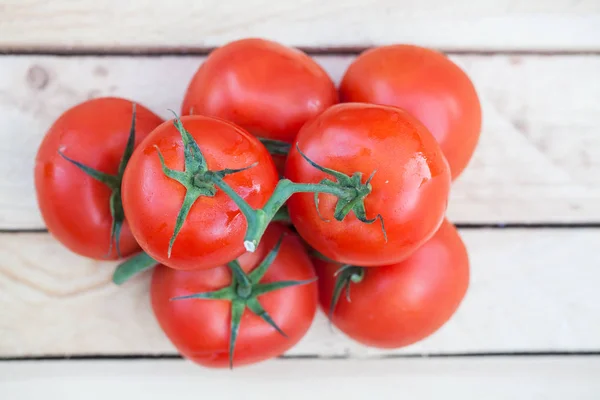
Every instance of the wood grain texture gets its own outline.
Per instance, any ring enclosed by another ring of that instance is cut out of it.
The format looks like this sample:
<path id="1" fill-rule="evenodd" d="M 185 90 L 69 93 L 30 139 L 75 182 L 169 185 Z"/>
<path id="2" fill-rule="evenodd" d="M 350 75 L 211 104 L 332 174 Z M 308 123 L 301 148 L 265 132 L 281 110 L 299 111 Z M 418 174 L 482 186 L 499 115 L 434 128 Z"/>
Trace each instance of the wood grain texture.
<path id="1" fill-rule="evenodd" d="M 442 0 L 403 1 L 385 0 L 285 0 L 274 2 L 267 0 L 228 1 L 208 0 L 195 1 L 175 0 L 168 2 L 153 0 L 123 2 L 119 0 L 84 1 L 56 0 L 51 2 L 40 0 L 3 0 L 0 4 L 0 49 L 81 50 L 200 49 L 217 46 L 229 41 L 248 36 L 272 38 L 290 45 L 314 48 L 342 48 L 401 42 L 408 42 L 445 49 L 516 50 L 557 50 L 579 51 L 600 49 L 600 3 L 594 0 L 515 1 L 511 0 L 489 1 L 466 0 L 450 2 Z"/>
<path id="2" fill-rule="evenodd" d="M 466 70 L 475 82 L 483 104 L 484 122 L 482 137 L 475 156 L 469 167 L 453 188 L 449 211 L 451 220 L 463 222 L 579 222 L 600 221 L 600 83 L 597 77 L 600 66 L 600 56 L 472 56 L 461 55 L 451 57 Z M 165 117 L 169 116 L 168 108 L 178 111 L 187 83 L 204 57 L 88 57 L 0 56 L 0 189 L 0 229 L 38 229 L 44 226 L 37 208 L 33 185 L 33 168 L 35 153 L 45 132 L 56 118 L 68 108 L 88 98 L 111 95 L 128 97 L 146 105 Z M 318 56 L 318 60 L 337 82 L 354 56 Z"/>
<path id="3" fill-rule="evenodd" d="M 42 398 L 69 400 L 94 400 L 140 398 L 147 400 L 174 398 L 183 400 L 212 397 L 223 399 L 252 399 L 279 398 L 292 400 L 337 398 L 350 400 L 375 398 L 382 399 L 408 398 L 415 400 L 454 398 L 497 400 L 565 399 L 596 400 L 600 391 L 600 357 L 574 358 L 549 358 L 509 358 L 390 360 L 274 360 L 255 366 L 233 370 L 211 370 L 200 368 L 183 361 L 136 361 L 9 363 L 0 363 L 0 392 L 11 400 L 28 400 Z"/>
<path id="4" fill-rule="evenodd" d="M 420 343 L 396 351 L 381 351 L 358 345 L 336 331 L 331 331 L 323 315 L 319 314 L 308 334 L 288 355 L 364 358 L 393 354 L 421 354 L 481 352 L 545 351 L 587 351 L 600 349 L 600 322 L 592 316 L 600 315 L 596 284 L 600 279 L 600 254 L 597 250 L 600 234 L 599 229 L 579 230 L 461 230 L 470 253 L 472 268 L 470 289 L 457 314 L 437 333 Z M 175 354 L 175 350 L 160 330 L 150 309 L 148 287 L 150 274 L 146 273 L 118 288 L 109 282 L 114 264 L 87 260 L 72 254 L 62 247 L 47 234 L 0 234 L 0 357 L 20 356 L 96 354 Z"/>

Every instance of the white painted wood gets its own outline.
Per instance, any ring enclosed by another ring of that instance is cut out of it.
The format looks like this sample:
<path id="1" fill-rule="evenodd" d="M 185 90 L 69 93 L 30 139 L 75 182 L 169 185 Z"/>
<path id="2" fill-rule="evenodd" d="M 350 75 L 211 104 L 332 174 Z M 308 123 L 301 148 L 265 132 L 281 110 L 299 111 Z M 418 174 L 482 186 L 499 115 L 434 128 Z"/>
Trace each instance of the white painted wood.
<path id="1" fill-rule="evenodd" d="M 472 264 L 471 286 L 463 303 L 454 317 L 437 333 L 420 343 L 395 351 L 379 351 L 356 344 L 339 332 L 330 330 L 324 316 L 320 314 L 308 334 L 288 355 L 348 356 L 354 358 L 368 358 L 385 354 L 411 354 L 530 351 L 585 351 L 600 349 L 600 304 L 597 300 L 597 284 L 600 280 L 600 253 L 596 250 L 600 239 L 600 230 L 512 230 L 465 230 L 461 232 L 469 250 Z M 150 274 L 146 273 L 118 288 L 110 283 L 113 264 L 105 262 L 93 262 L 74 255 L 61 247 L 47 234 L 1 234 L 0 239 L 0 357 L 17 356 L 89 354 L 175 354 L 175 350 L 161 332 L 150 309 L 148 287 Z"/>
<path id="2" fill-rule="evenodd" d="M 220 45 L 228 41 L 248 36 L 272 38 L 291 45 L 310 47 L 350 47 L 399 42 L 412 42 L 428 46 L 450 49 L 477 49 L 600 50 L 600 3 L 595 0 L 514 1 L 510 0 L 466 0 L 449 2 L 444 0 L 401 1 L 389 0 L 282 0 L 275 2 L 267 0 L 238 0 L 234 1 L 204 0 L 199 1 L 179 0 L 95 1 L 45 0 L 3 0 L 0 6 L 0 49 L 128 49 L 203 48 Z"/>
<path id="3" fill-rule="evenodd" d="M 93 400 L 142 398 L 146 400 L 161 399 L 196 399 L 201 398 L 242 399 L 388 399 L 407 398 L 412 400 L 443 399 L 530 400 L 534 399 L 555 400 L 571 399 L 584 400 L 597 399 L 600 392 L 600 357 L 546 358 L 508 358 L 442 359 L 335 360 L 275 360 L 251 367 L 237 369 L 232 371 L 203 369 L 184 361 L 105 361 L 99 362 L 77 361 L 0 363 L 0 392 L 5 400 L 28 400 L 42 398 L 68 400 Z"/>
<path id="4" fill-rule="evenodd" d="M 454 60 L 466 69 L 475 82 L 483 103 L 484 127 L 479 148 L 470 166 L 454 187 L 449 212 L 451 220 L 465 222 L 531 222 L 600 221 L 600 84 L 600 56 L 452 56 Z M 85 57 L 0 56 L 0 177 L 0 229 L 43 228 L 43 223 L 37 209 L 33 186 L 33 162 L 38 145 L 46 130 L 59 115 L 68 108 L 88 98 L 108 95 L 125 96 L 147 105 L 165 117 L 170 115 L 167 108 L 178 110 L 189 79 L 204 57 Z M 316 58 L 338 82 L 353 56 L 320 56 Z"/>

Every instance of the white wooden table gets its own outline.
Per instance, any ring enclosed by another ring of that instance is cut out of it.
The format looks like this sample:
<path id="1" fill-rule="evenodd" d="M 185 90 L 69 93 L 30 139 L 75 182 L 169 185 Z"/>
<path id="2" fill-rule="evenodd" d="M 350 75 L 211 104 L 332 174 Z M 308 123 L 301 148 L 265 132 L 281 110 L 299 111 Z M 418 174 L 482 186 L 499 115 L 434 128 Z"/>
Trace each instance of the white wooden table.
<path id="1" fill-rule="evenodd" d="M 337 0 L 136 1 L 0 0 L 0 145 L 0 399 L 208 398 L 348 398 L 600 399 L 600 30 L 600 1 L 555 1 Z M 69 107 L 90 97 L 114 95 L 136 99 L 167 118 L 167 108 L 178 109 L 187 82 L 210 48 L 247 35 L 265 37 L 307 49 L 337 81 L 360 49 L 377 44 L 409 42 L 445 50 L 472 77 L 483 102 L 484 126 L 480 146 L 469 168 L 454 186 L 449 211 L 450 219 L 459 224 L 472 260 L 472 284 L 456 316 L 440 331 L 421 343 L 395 351 L 370 350 L 329 329 L 320 314 L 305 339 L 281 359 L 232 371 L 204 370 L 180 359 L 155 322 L 148 303 L 148 273 L 119 288 L 109 283 L 114 263 L 89 261 L 69 253 L 49 236 L 37 210 L 33 185 L 33 159 L 41 138 L 54 119 Z"/>

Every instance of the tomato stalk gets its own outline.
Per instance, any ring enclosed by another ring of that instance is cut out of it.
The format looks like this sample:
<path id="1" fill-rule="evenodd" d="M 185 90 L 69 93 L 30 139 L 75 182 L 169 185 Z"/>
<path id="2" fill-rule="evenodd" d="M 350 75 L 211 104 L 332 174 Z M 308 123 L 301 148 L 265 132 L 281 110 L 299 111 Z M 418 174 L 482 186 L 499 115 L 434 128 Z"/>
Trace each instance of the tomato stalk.
<path id="1" fill-rule="evenodd" d="M 201 196 L 214 196 L 218 188 L 224 192 L 234 201 L 246 218 L 248 225 L 244 241 L 244 245 L 247 251 L 253 252 L 257 247 L 268 225 L 275 217 L 280 209 L 291 196 L 296 193 L 314 193 L 315 206 L 319 212 L 318 199 L 319 194 L 330 194 L 338 198 L 334 214 L 336 220 L 341 221 L 352 211 L 360 221 L 370 224 L 379 219 L 386 242 L 387 238 L 382 216 L 378 214 L 374 219 L 367 219 L 364 200 L 372 191 L 371 180 L 375 172 L 362 184 L 362 173 L 356 172 L 350 176 L 334 170 L 322 167 L 311 160 L 296 146 L 303 158 L 313 167 L 331 176 L 334 179 L 324 179 L 318 183 L 295 183 L 287 179 L 283 179 L 279 181 L 269 199 L 261 209 L 254 209 L 223 179 L 228 175 L 244 171 L 255 166 L 255 164 L 239 169 L 225 169 L 217 171 L 209 170 L 204 157 L 198 145 L 192 136 L 184 127 L 180 119 L 176 116 L 174 123 L 181 135 L 184 146 L 184 153 L 185 163 L 184 172 L 171 169 L 166 166 L 160 150 L 156 147 L 163 171 L 166 176 L 178 182 L 186 188 L 186 192 L 181 209 L 178 214 L 174 231 L 169 243 L 168 254 L 169 258 L 176 238 L 194 202 Z"/>
<path id="2" fill-rule="evenodd" d="M 121 159 L 118 168 L 117 175 L 109 174 L 99 171 L 73 159 L 64 154 L 63 149 L 58 149 L 58 154 L 64 159 L 69 162 L 94 179 L 104 184 L 112 191 L 109 200 L 109 206 L 112 218 L 109 250 L 108 248 L 107 257 L 111 254 L 114 243 L 118 257 L 121 257 L 120 246 L 120 234 L 125 218 L 121 196 L 121 186 L 124 172 L 128 162 L 133 153 L 135 142 L 136 103 L 134 103 L 132 108 L 132 117 L 128 139 Z"/>
<path id="3" fill-rule="evenodd" d="M 291 196 L 296 193 L 326 193 L 334 195 L 340 198 L 344 198 L 348 197 L 346 192 L 342 188 L 320 184 L 309 184 L 295 183 L 287 179 L 283 179 L 279 181 L 272 195 L 262 209 L 254 209 L 225 182 L 221 177 L 216 176 L 212 178 L 215 185 L 228 194 L 240 209 L 245 216 L 248 224 L 244 245 L 247 251 L 254 252 L 269 223 L 273 220 L 280 209 Z"/>
<path id="4" fill-rule="evenodd" d="M 252 290 L 252 284 L 248 276 L 244 272 L 242 268 L 237 260 L 234 260 L 227 264 L 233 275 L 237 281 L 237 285 L 236 292 L 239 297 L 245 298 L 249 296 Z"/>
<path id="5" fill-rule="evenodd" d="M 242 317 L 247 307 L 253 313 L 261 318 L 280 334 L 284 337 L 288 337 L 262 306 L 257 297 L 267 293 L 289 287 L 313 283 L 317 278 L 308 280 L 292 280 L 267 283 L 260 283 L 270 266 L 277 256 L 283 239 L 283 235 L 274 247 L 253 271 L 247 274 L 243 270 L 237 260 L 227 263 L 232 273 L 231 284 L 224 288 L 209 292 L 204 292 L 172 298 L 172 301 L 195 299 L 208 300 L 226 300 L 231 302 L 231 312 L 229 346 L 229 365 L 232 369 L 235 346 L 239 332 Z"/>
<path id="6" fill-rule="evenodd" d="M 112 280 L 116 285 L 121 285 L 135 275 L 152 268 L 159 264 L 159 263 L 143 251 L 141 252 L 118 265 L 113 274 Z"/>
<path id="7" fill-rule="evenodd" d="M 370 224 L 380 219 L 384 237 L 388 241 L 382 217 L 378 214 L 374 219 L 367 219 L 364 200 L 372 189 L 370 182 L 374 175 L 374 171 L 363 185 L 362 180 L 362 174 L 357 172 L 350 176 L 337 171 L 322 167 L 310 160 L 297 146 L 297 149 L 304 159 L 315 168 L 332 176 L 335 180 L 325 179 L 318 183 L 295 183 L 287 179 L 283 179 L 279 181 L 273 193 L 262 209 L 254 209 L 225 182 L 219 174 L 212 174 L 211 178 L 215 185 L 228 194 L 238 206 L 247 219 L 248 226 L 244 243 L 246 250 L 251 252 L 255 251 L 264 232 L 279 210 L 292 195 L 298 193 L 314 193 L 316 211 L 319 212 L 319 194 L 330 194 L 336 196 L 338 200 L 334 214 L 336 220 L 341 221 L 352 211 L 360 221 Z"/>

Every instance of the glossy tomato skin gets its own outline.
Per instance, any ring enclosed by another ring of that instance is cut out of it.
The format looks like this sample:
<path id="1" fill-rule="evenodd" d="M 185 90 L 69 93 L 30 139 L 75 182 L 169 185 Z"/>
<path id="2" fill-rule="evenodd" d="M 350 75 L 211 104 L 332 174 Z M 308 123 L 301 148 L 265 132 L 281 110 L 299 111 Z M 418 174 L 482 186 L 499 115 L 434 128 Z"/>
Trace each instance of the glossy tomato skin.
<path id="1" fill-rule="evenodd" d="M 365 345 L 382 348 L 395 348 L 409 345 L 423 339 L 438 330 L 454 314 L 465 295 L 469 282 L 469 263 L 467 251 L 456 229 L 451 223 L 444 221 L 438 232 L 425 244 L 410 257 L 404 261 L 393 265 L 364 269 L 364 276 L 361 282 L 351 284 L 350 293 L 351 303 L 342 294 L 334 311 L 332 321 L 334 325 L 351 338 Z M 324 311 L 328 313 L 335 283 L 335 272 L 341 267 L 337 264 L 320 261 L 314 261 L 319 277 L 319 285 L 320 303 Z"/>
<path id="2" fill-rule="evenodd" d="M 392 45 L 371 49 L 361 54 L 350 66 L 344 76 L 339 89 L 342 102 L 366 102 L 400 107 L 408 111 L 423 123 L 437 139 L 449 163 L 453 179 L 460 175 L 471 159 L 480 135 L 482 118 L 480 102 L 473 84 L 464 71 L 443 54 L 430 49 L 408 45 Z"/>
<path id="3" fill-rule="evenodd" d="M 122 191 L 125 213 L 134 236 L 144 251 L 161 263 L 177 269 L 202 269 L 224 264 L 236 258 L 244 252 L 243 240 L 247 226 L 246 219 L 232 199 L 219 189 L 214 197 L 201 196 L 194 203 L 174 243 L 170 259 L 167 253 L 170 239 L 174 231 L 177 217 L 186 193 L 185 187 L 178 182 L 169 178 L 163 173 L 156 146 L 162 154 L 167 167 L 180 171 L 184 171 L 184 154 L 181 136 L 172 121 L 167 121 L 153 131 L 134 153 L 125 172 Z M 257 163 L 253 168 L 229 175 L 223 179 L 254 208 L 262 207 L 274 190 L 278 177 L 273 161 L 264 146 L 252 135 L 232 123 L 215 118 L 200 116 L 189 116 L 181 118 L 184 127 L 195 139 L 206 160 L 209 170 L 238 169 Z"/>
<path id="4" fill-rule="evenodd" d="M 231 273 L 225 265 L 208 270 L 178 271 L 160 265 L 155 269 L 151 285 L 151 296 L 154 313 L 163 330 L 183 356 L 199 364 L 209 367 L 221 368 L 229 366 L 230 302 L 223 300 L 201 300 L 197 299 L 170 301 L 173 297 L 221 289 L 231 284 Z M 318 303 L 317 284 L 313 283 L 290 287 L 268 293 L 258 297 L 259 302 L 288 337 L 283 337 L 263 320 L 246 309 L 242 317 L 233 360 L 234 367 L 256 363 L 280 355 L 295 345 L 305 334 L 313 321 Z M 238 259 L 245 272 L 253 270 L 275 245 L 282 233 L 286 234 L 276 258 L 261 281 L 265 283 L 287 280 L 308 280 L 316 278 L 313 266 L 299 238 L 278 224 L 271 224 L 255 253 L 246 253 Z"/>
<path id="5" fill-rule="evenodd" d="M 195 74 L 187 89 L 182 108 L 182 115 L 196 114 L 220 117 L 235 123 L 257 136 L 284 141 L 291 143 L 302 125 L 338 101 L 338 96 L 334 83 L 324 70 L 312 59 L 302 51 L 284 46 L 276 42 L 260 39 L 243 39 L 228 44 L 213 51 Z"/>
<path id="6" fill-rule="evenodd" d="M 109 255 L 112 219 L 109 202 L 111 191 L 106 185 L 97 181 L 60 156 L 58 152 L 61 148 L 65 155 L 92 168 L 108 174 L 116 174 L 126 146 L 131 126 L 133 103 L 127 99 L 106 97 L 89 100 L 68 110 L 58 118 L 48 131 L 39 148 L 35 162 L 35 183 L 38 205 L 47 227 L 53 236 L 73 252 L 83 256 L 95 259 L 116 259 L 117 255 L 115 245 Z M 157 126 L 162 123 L 162 119 L 143 106 L 136 104 L 136 146 Z M 122 256 L 127 256 L 139 249 L 130 231 L 126 220 L 121 231 L 119 244 Z"/>
<path id="7" fill-rule="evenodd" d="M 450 175 L 448 166 L 435 139 L 420 122 L 403 110 L 393 107 L 354 103 L 346 103 L 332 107 L 303 127 L 297 138 L 298 148 L 319 165 L 351 175 L 358 171 L 363 173 L 362 183 L 375 171 L 372 181 L 372 192 L 365 197 L 366 218 L 375 218 L 379 213 L 383 217 L 387 237 L 386 241 L 379 221 L 369 224 L 359 221 L 353 213 L 348 214 L 343 221 L 335 221 L 333 213 L 338 198 L 328 194 L 319 194 L 319 208 L 322 219 L 317 212 L 313 194 L 294 194 L 287 203 L 291 220 L 301 236 L 314 248 L 329 258 L 344 263 L 365 266 L 387 265 L 405 259 L 432 236 L 443 221 L 450 187 Z M 293 145 L 286 164 L 285 176 L 295 182 L 316 183 L 330 177 L 308 164 Z"/>

